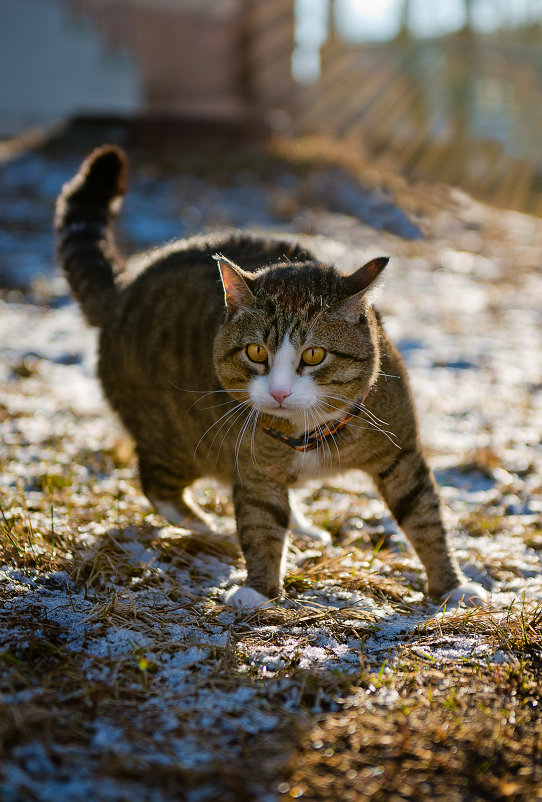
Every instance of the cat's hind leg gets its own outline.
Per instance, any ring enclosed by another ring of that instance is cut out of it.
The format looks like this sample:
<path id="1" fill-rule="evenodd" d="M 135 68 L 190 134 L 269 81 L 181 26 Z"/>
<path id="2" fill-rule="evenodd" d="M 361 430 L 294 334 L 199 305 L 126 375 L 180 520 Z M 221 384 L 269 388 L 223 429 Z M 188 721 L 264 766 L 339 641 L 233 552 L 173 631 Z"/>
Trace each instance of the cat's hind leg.
<path id="1" fill-rule="evenodd" d="M 208 515 L 198 506 L 188 488 L 196 477 L 192 476 L 185 476 L 171 470 L 171 468 L 153 458 L 140 456 L 139 461 L 140 478 L 143 491 L 151 503 L 160 515 L 172 524 L 199 533 L 207 532 L 213 529 L 212 518 Z"/>
<path id="2" fill-rule="evenodd" d="M 325 530 L 312 524 L 303 513 L 294 490 L 289 490 L 290 522 L 290 528 L 294 534 L 317 542 L 324 546 L 331 544 L 331 535 Z"/>
<path id="3" fill-rule="evenodd" d="M 172 524 L 199 533 L 213 531 L 214 527 L 212 518 L 201 509 L 193 499 L 189 490 L 185 489 L 178 499 L 173 500 L 161 499 L 157 497 L 148 496 L 149 500 L 160 515 Z"/>

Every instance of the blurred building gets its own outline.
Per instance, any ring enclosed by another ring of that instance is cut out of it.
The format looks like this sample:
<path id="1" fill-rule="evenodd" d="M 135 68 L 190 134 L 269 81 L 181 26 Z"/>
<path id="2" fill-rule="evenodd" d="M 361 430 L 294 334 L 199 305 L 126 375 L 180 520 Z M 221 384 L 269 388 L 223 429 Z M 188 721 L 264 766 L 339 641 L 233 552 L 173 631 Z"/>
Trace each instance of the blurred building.
<path id="1" fill-rule="evenodd" d="M 167 131 L 162 118 L 181 118 L 183 131 L 192 130 L 197 141 L 203 129 L 214 133 L 262 131 L 262 125 L 245 126 L 244 122 L 269 123 L 276 130 L 298 134 L 325 134 L 363 152 L 368 159 L 382 158 L 386 168 L 409 177 L 425 177 L 461 187 L 491 202 L 542 214 L 542 159 L 539 146 L 542 123 L 542 0 L 518 0 L 513 5 L 491 0 L 404 0 L 381 4 L 346 0 L 0 0 L 0 137 L 76 115 L 152 117 L 152 137 Z"/>
<path id="2" fill-rule="evenodd" d="M 294 0 L 102 0 L 2 0 L 0 7 L 0 70 L 11 78 L 0 85 L 0 134 L 32 124 L 46 124 L 64 116 L 79 113 L 147 113 L 161 115 L 192 115 L 229 118 L 286 107 L 292 102 L 291 58 L 294 39 Z"/>

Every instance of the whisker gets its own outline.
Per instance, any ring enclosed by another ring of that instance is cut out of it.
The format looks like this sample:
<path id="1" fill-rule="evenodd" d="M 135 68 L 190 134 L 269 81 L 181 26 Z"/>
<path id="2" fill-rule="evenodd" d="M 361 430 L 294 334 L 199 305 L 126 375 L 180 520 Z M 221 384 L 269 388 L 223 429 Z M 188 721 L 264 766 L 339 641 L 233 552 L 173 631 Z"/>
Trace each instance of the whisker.
<path id="1" fill-rule="evenodd" d="M 318 476 L 320 477 L 321 473 L 320 458 L 320 443 L 318 439 L 316 441 L 315 455 L 316 454 L 318 469 Z M 313 414 L 311 406 L 306 411 L 312 420 L 311 430 L 314 429 L 316 430 L 317 425 L 316 420 Z M 308 429 L 306 426 L 306 433 Z"/>
<path id="2" fill-rule="evenodd" d="M 183 392 L 190 393 L 197 393 L 203 396 L 216 393 L 225 393 L 242 392 L 246 392 L 246 388 L 231 388 L 227 389 L 223 388 L 218 388 L 210 390 L 197 390 L 184 388 L 177 385 L 168 377 L 166 377 L 167 380 L 172 387 Z"/>
<path id="3" fill-rule="evenodd" d="M 329 446 L 325 440 L 322 435 L 322 429 L 318 423 L 316 417 L 311 406 L 310 413 L 314 423 L 314 428 L 317 434 L 317 450 L 320 445 L 322 449 L 323 463 L 324 470 L 326 466 L 326 455 L 325 446 L 327 446 L 329 452 Z"/>
<path id="4" fill-rule="evenodd" d="M 369 409 L 361 402 L 357 402 L 353 403 L 347 399 L 337 395 L 326 394 L 321 397 L 324 398 L 330 398 L 337 401 L 342 402 L 346 405 L 350 405 L 350 408 L 354 408 L 364 412 L 370 417 L 377 422 L 388 427 L 389 423 L 379 418 Z"/>
<path id="5" fill-rule="evenodd" d="M 370 430 L 372 429 L 381 433 L 386 436 L 395 447 L 400 448 L 399 444 L 395 442 L 394 438 L 396 437 L 395 433 L 383 429 L 370 419 L 363 418 L 363 420 L 370 425 L 365 427 L 354 424 L 350 421 L 345 425 L 349 427 L 360 430 Z M 323 403 L 331 409 L 338 411 L 345 411 L 325 401 Z"/>
<path id="6" fill-rule="evenodd" d="M 375 429 L 384 433 L 384 431 L 380 426 L 389 426 L 389 422 L 382 421 L 374 415 L 367 408 L 357 405 L 358 413 L 355 413 L 359 419 L 361 413 L 368 413 L 362 419 Z M 339 412 L 344 412 L 344 409 L 337 407 L 326 401 L 323 401 L 329 408 Z M 389 433 L 393 436 L 395 436 L 393 432 Z"/>
<path id="7" fill-rule="evenodd" d="M 256 460 L 255 453 L 255 435 L 259 411 L 257 413 L 253 420 L 251 439 L 251 456 L 252 462 L 255 468 L 260 471 L 259 467 Z"/>
<path id="8" fill-rule="evenodd" d="M 336 450 L 338 459 L 339 467 L 339 471 L 340 469 L 340 465 L 341 457 L 339 448 L 335 438 L 334 434 L 330 432 L 329 436 L 330 436 L 332 440 Z M 324 411 L 319 404 L 315 404 L 314 406 L 318 412 L 323 413 Z"/>
<path id="9" fill-rule="evenodd" d="M 232 410 L 230 415 L 226 417 L 219 428 L 215 433 L 207 451 L 207 458 L 210 456 L 213 446 L 219 435 L 226 425 L 231 421 L 230 425 L 226 431 L 220 442 L 217 453 L 216 461 L 218 461 L 218 457 L 225 438 L 229 430 L 244 411 L 244 407 L 241 403 L 236 409 Z"/>
<path id="10" fill-rule="evenodd" d="M 194 458 L 196 454 L 200 444 L 206 435 L 219 423 L 224 419 L 226 419 L 235 412 L 238 408 L 242 407 L 245 402 L 241 402 L 233 409 L 227 410 L 224 414 L 208 427 L 205 431 L 201 436 L 196 445 L 194 452 Z M 218 431 L 222 428 L 222 423 Z M 213 438 L 213 443 L 215 438 Z M 212 442 L 211 445 L 212 448 Z"/>
<path id="11" fill-rule="evenodd" d="M 197 393 L 201 395 L 211 394 L 216 393 L 222 393 L 239 392 L 243 390 L 243 388 L 233 388 L 227 389 L 223 388 L 219 388 L 208 390 L 199 390 L 184 388 L 179 386 L 174 383 L 167 376 L 166 378 L 170 385 L 176 389 L 183 392 L 190 393 Z"/>
<path id="12" fill-rule="evenodd" d="M 235 448 L 235 460 L 234 465 L 237 470 L 238 468 L 238 459 L 240 451 L 242 440 L 247 429 L 254 417 L 257 412 L 253 407 L 249 413 L 246 419 L 243 423 L 239 432 L 236 439 Z"/>
<path id="13" fill-rule="evenodd" d="M 379 418 L 362 402 L 358 403 L 360 404 L 354 405 L 361 411 L 362 411 L 372 419 L 377 422 L 385 426 L 389 426 L 389 423 Z"/>
<path id="14" fill-rule="evenodd" d="M 197 408 L 193 411 L 202 411 L 207 410 L 214 409 L 234 403 L 240 403 L 235 399 L 230 399 L 230 400 L 213 405 Z M 197 399 L 187 410 L 186 414 L 192 410 L 195 406 L 201 399 Z"/>
<path id="15" fill-rule="evenodd" d="M 255 426 L 259 413 L 258 409 L 254 409 L 252 414 L 247 421 L 247 425 L 243 434 L 243 437 L 246 437 L 250 431 L 251 436 L 250 445 L 251 457 L 254 458 L 253 451 L 253 440 L 252 436 L 255 430 Z"/>
<path id="16" fill-rule="evenodd" d="M 307 410 L 303 408 L 304 422 L 304 431 L 305 435 L 306 435 L 308 431 L 307 414 Z M 302 464 L 304 463 L 307 451 L 303 451 L 302 454 Z M 305 444 L 306 442 L 306 437 L 305 439 Z"/>
<path id="17" fill-rule="evenodd" d="M 305 341 L 308 337 L 312 331 L 319 318 L 326 310 L 325 306 L 315 315 L 304 336 Z"/>
<path id="18" fill-rule="evenodd" d="M 326 453 L 323 446 L 327 447 L 330 458 L 332 465 L 332 460 L 330 447 L 323 435 L 323 431 L 321 427 L 318 423 L 316 417 L 313 413 L 313 409 L 312 405 L 309 409 L 309 413 L 311 416 L 315 425 L 315 430 L 317 434 L 317 451 L 319 446 L 322 446 L 323 458 L 323 466 L 325 469 L 326 463 Z"/>
<path id="19" fill-rule="evenodd" d="M 377 375 L 380 375 L 389 378 L 395 379 L 399 379 L 402 378 L 398 375 L 388 374 L 380 370 L 377 373 Z"/>
<path id="20" fill-rule="evenodd" d="M 235 416 L 227 429 L 222 439 L 218 448 L 216 457 L 215 464 L 218 462 L 218 458 L 223 445 L 229 433 L 232 428 L 242 416 L 246 409 L 248 402 L 245 402 L 238 414 Z M 221 429 L 225 425 L 226 421 L 225 421 Z"/>

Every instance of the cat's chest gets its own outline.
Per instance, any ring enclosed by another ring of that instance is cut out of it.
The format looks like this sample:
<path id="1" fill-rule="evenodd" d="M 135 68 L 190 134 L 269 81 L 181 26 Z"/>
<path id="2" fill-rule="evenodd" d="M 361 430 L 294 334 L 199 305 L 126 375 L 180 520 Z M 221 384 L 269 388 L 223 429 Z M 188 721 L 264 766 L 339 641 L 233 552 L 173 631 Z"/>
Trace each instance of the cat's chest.
<path id="1" fill-rule="evenodd" d="M 296 483 L 302 483 L 307 480 L 312 479 L 317 479 L 332 475 L 335 475 L 341 471 L 341 462 L 339 453 L 338 452 L 320 448 L 303 453 L 297 453 L 294 458 L 295 464 Z"/>
<path id="2" fill-rule="evenodd" d="M 271 453 L 271 448 L 257 455 L 257 461 L 263 473 L 273 480 L 288 485 L 302 484 L 311 479 L 320 479 L 330 475 L 335 475 L 340 472 L 343 463 L 337 452 L 331 453 L 321 448 L 306 452 L 302 452 L 280 445 L 280 453 Z"/>
<path id="3" fill-rule="evenodd" d="M 343 443 L 338 442 L 338 438 L 332 439 L 328 438 L 319 442 L 317 446 L 305 451 L 285 443 L 278 443 L 266 433 L 260 430 L 257 436 L 256 460 L 262 471 L 271 479 L 288 485 L 302 484 L 311 479 L 320 479 L 337 474 L 352 467 L 352 457 L 353 453 L 352 444 L 345 448 Z M 251 461 L 254 455 L 247 452 L 247 461 Z"/>

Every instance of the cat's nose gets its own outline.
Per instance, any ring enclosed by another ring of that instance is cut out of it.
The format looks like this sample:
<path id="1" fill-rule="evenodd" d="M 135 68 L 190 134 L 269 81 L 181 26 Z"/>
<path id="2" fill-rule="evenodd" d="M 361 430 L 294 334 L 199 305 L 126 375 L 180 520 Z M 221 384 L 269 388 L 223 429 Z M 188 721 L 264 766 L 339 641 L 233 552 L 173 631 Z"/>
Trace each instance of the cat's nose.
<path id="1" fill-rule="evenodd" d="M 291 395 L 291 391 L 281 388 L 276 389 L 270 389 L 269 391 L 271 396 L 282 406 L 284 399 Z"/>

